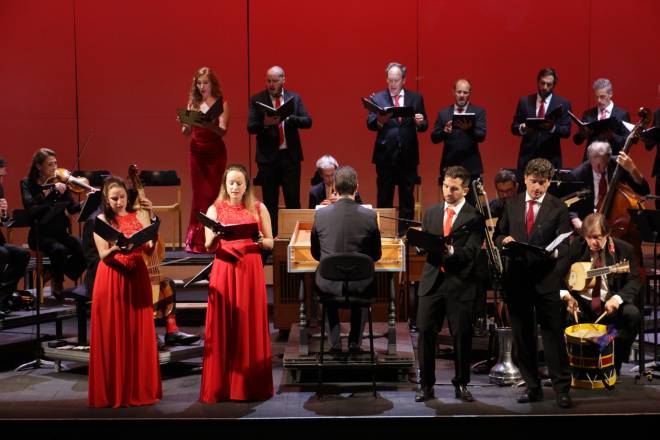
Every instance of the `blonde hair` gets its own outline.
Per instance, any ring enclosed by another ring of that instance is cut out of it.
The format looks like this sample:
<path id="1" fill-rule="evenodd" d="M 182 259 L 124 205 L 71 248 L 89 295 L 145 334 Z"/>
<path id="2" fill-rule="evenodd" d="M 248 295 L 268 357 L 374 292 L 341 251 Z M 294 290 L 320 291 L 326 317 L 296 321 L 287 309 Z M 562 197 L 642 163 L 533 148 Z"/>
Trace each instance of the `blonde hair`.
<path id="1" fill-rule="evenodd" d="M 233 171 L 237 171 L 243 174 L 246 184 L 246 189 L 243 195 L 242 202 L 247 210 L 257 218 L 256 205 L 257 200 L 254 193 L 247 169 L 242 164 L 229 164 L 227 167 L 223 175 L 220 191 L 217 200 L 223 202 L 229 201 L 229 194 L 228 194 L 226 182 L 229 172 Z"/>
<path id="2" fill-rule="evenodd" d="M 208 67 L 203 67 L 198 69 L 193 78 L 188 104 L 188 108 L 195 110 L 199 110 L 202 100 L 202 96 L 197 86 L 198 79 L 203 76 L 207 76 L 211 84 L 211 94 L 216 98 L 222 100 L 223 98 L 219 81 L 214 71 Z"/>

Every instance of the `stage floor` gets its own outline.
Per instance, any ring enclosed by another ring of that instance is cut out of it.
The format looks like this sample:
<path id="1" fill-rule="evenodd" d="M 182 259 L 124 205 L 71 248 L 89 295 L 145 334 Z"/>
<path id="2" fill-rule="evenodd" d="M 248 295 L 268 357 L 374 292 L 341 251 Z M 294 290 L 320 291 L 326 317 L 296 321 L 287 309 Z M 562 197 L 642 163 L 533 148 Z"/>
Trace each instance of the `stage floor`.
<path id="1" fill-rule="evenodd" d="M 660 414 L 660 383 L 643 381 L 641 385 L 636 385 L 630 364 L 624 364 L 624 374 L 613 391 L 595 391 L 575 390 L 572 394 L 576 407 L 563 411 L 556 406 L 552 389 L 545 388 L 545 401 L 529 404 L 518 404 L 515 399 L 522 389 L 490 385 L 486 375 L 473 375 L 470 388 L 476 400 L 472 403 L 465 403 L 455 399 L 450 380 L 453 373 L 453 362 L 450 355 L 437 359 L 438 381 L 435 388 L 436 399 L 425 403 L 414 403 L 415 388 L 413 368 L 408 380 L 381 382 L 378 388 L 378 399 L 373 399 L 370 382 L 336 384 L 325 387 L 323 396 L 317 396 L 315 381 L 287 385 L 283 359 L 287 341 L 278 338 L 278 331 L 271 332 L 273 352 L 273 376 L 276 393 L 270 400 L 263 402 L 227 402 L 211 405 L 198 403 L 201 357 L 162 366 L 163 386 L 163 399 L 153 406 L 116 409 L 91 409 L 87 407 L 87 368 L 79 364 L 64 362 L 60 374 L 48 368 L 18 372 L 11 370 L 0 372 L 0 420 L 47 420 L 51 423 L 79 420 L 138 420 L 157 422 L 165 419 L 189 422 L 205 419 L 209 421 L 246 420 L 274 421 L 294 423 L 316 420 L 322 424 L 334 419 L 349 423 L 345 418 L 360 420 L 365 417 L 380 420 L 406 418 L 411 427 L 423 419 L 436 418 L 444 420 L 447 424 L 437 425 L 447 427 L 460 421 L 468 431 L 485 421 L 520 423 L 538 421 L 538 417 L 588 415 L 645 415 L 653 419 Z M 65 335 L 76 335 L 72 320 L 64 327 Z M 202 327 L 185 327 L 184 331 L 201 332 Z M 54 324 L 45 324 L 44 333 L 52 333 Z M 414 333 L 406 344 L 416 346 Z M 6 347 L 0 346 L 4 357 Z"/>

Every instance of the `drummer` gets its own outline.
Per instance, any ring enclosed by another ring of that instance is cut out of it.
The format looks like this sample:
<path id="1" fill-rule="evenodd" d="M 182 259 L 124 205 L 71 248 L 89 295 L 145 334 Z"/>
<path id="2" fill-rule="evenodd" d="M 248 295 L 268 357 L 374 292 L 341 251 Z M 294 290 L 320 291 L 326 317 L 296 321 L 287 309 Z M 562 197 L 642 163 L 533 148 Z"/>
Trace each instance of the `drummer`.
<path id="1" fill-rule="evenodd" d="M 577 323 L 594 323 L 603 313 L 607 314 L 598 322 L 605 325 L 613 324 L 618 333 L 615 340 L 615 364 L 617 375 L 620 375 L 621 363 L 629 358 L 631 346 L 638 332 L 640 317 L 640 312 L 636 304 L 640 288 L 640 280 L 638 268 L 633 257 L 633 247 L 626 242 L 610 236 L 609 227 L 604 216 L 598 213 L 592 213 L 585 218 L 581 226 L 581 238 L 574 240 L 571 246 L 569 255 L 571 264 L 578 262 L 592 262 L 592 268 L 610 266 L 625 260 L 630 264 L 630 273 L 613 273 L 596 278 L 595 286 L 581 291 L 560 291 L 560 295 L 566 305 L 568 313 L 568 326 Z"/>

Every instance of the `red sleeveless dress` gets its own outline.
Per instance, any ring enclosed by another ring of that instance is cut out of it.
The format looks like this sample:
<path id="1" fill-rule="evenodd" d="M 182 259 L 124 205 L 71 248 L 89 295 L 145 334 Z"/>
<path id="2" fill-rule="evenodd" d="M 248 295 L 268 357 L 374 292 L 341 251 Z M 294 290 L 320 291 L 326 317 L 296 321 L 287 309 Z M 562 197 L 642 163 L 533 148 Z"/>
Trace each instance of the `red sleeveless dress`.
<path id="1" fill-rule="evenodd" d="M 205 345 L 200 396 L 200 402 L 211 403 L 228 400 L 265 400 L 273 396 L 273 384 L 271 362 L 271 352 L 266 291 L 263 267 L 259 246 L 251 240 L 222 241 L 216 253 L 210 277 L 208 305 L 206 318 Z M 217 219 L 225 224 L 253 223 L 258 220 L 243 206 L 232 206 L 226 202 L 216 202 Z M 257 213 L 260 206 L 257 202 Z"/>
<path id="2" fill-rule="evenodd" d="M 219 194 L 222 177 L 226 168 L 227 158 L 226 148 L 222 137 L 211 130 L 193 125 L 190 146 L 189 167 L 191 179 L 192 199 L 190 219 L 185 241 L 187 252 L 206 253 L 204 245 L 205 239 L 204 226 L 196 220 L 196 212 L 205 212 L 214 202 Z"/>
<path id="3" fill-rule="evenodd" d="M 123 407 L 153 404 L 162 397 L 161 379 L 157 351 L 150 280 L 147 268 L 142 256 L 142 248 L 138 248 L 125 255 L 116 253 L 100 262 L 95 279 L 91 316 L 89 383 L 88 400 L 91 407 Z M 141 225 L 134 212 L 123 216 L 117 216 L 115 227 L 128 236 L 141 229 Z"/>

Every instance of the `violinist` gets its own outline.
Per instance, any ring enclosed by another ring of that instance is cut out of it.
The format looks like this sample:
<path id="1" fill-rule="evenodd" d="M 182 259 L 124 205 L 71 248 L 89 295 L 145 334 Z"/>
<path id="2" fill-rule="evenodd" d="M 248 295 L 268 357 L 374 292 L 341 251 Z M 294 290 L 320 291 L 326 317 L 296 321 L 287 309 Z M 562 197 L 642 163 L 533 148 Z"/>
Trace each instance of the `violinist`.
<path id="1" fill-rule="evenodd" d="M 71 235 L 71 224 L 68 214 L 73 214 L 80 211 L 80 205 L 72 198 L 72 193 L 63 182 L 53 182 L 57 166 L 56 152 L 47 148 L 40 148 L 33 154 L 31 166 L 27 177 L 21 180 L 21 191 L 24 208 L 30 212 L 39 225 L 30 227 L 28 242 L 30 249 L 42 251 L 50 260 L 50 270 L 44 276 L 44 280 L 51 279 L 51 295 L 61 301 L 61 294 L 65 275 L 72 280 L 77 280 L 85 270 L 85 261 L 80 240 Z"/>
<path id="2" fill-rule="evenodd" d="M 570 180 L 583 183 L 585 189 L 590 189 L 592 194 L 571 206 L 570 218 L 574 229 L 579 231 L 582 226 L 582 221 L 587 215 L 596 211 L 604 201 L 610 182 L 617 164 L 620 164 L 622 169 L 621 182 L 627 184 L 639 195 L 646 195 L 650 193 L 650 187 L 631 157 L 624 152 L 620 152 L 616 158 L 612 158 L 612 152 L 610 144 L 604 141 L 594 141 L 587 148 L 588 160 L 571 171 Z"/>
<path id="3" fill-rule="evenodd" d="M 0 230 L 0 319 L 4 318 L 9 312 L 5 309 L 5 299 L 15 291 L 19 280 L 23 277 L 30 258 L 29 252 L 21 247 L 16 246 L 6 243 L 5 237 Z M 8 206 L 7 201 L 4 196 L 4 188 L 2 185 L 2 180 L 6 174 L 6 163 L 4 159 L 0 157 L 0 216 L 3 222 L 8 218 Z"/>

